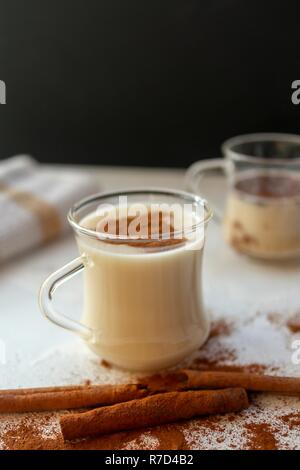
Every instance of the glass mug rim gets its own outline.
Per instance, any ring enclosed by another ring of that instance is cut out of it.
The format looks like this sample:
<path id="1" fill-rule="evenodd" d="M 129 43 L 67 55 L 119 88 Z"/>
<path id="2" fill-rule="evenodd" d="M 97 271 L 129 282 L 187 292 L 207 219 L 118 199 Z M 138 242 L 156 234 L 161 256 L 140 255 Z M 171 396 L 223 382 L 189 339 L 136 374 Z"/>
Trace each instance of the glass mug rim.
<path id="1" fill-rule="evenodd" d="M 91 206 L 96 203 L 111 197 L 142 195 L 146 196 L 155 195 L 168 196 L 184 200 L 202 207 L 204 211 L 204 218 L 191 226 L 189 230 L 183 230 L 175 231 L 174 235 L 179 236 L 184 233 L 186 234 L 191 234 L 201 227 L 206 225 L 213 216 L 213 211 L 206 200 L 200 196 L 192 193 L 181 190 L 166 189 L 158 187 L 150 187 L 146 188 L 134 188 L 110 191 L 106 191 L 93 194 L 80 200 L 71 207 L 68 213 L 67 218 L 69 223 L 77 235 L 84 235 L 97 240 L 108 240 L 111 242 L 119 242 L 132 240 L 132 236 L 128 235 L 128 236 L 105 233 L 100 232 L 82 227 L 76 217 L 79 211 L 86 207 Z M 145 238 L 141 239 L 135 239 L 135 242 L 143 244 L 148 242 L 149 238 Z M 170 234 L 167 233 L 162 233 L 162 238 Z"/>
<path id="2" fill-rule="evenodd" d="M 240 135 L 232 137 L 224 141 L 221 146 L 221 151 L 225 157 L 231 160 L 256 164 L 264 164 L 269 163 L 273 165 L 292 164 L 300 164 L 300 157 L 294 158 L 272 158 L 258 157 L 233 150 L 233 146 L 255 142 L 259 143 L 264 142 L 277 142 L 281 143 L 298 144 L 300 147 L 300 135 L 283 133 L 270 133 L 253 133 Z"/>

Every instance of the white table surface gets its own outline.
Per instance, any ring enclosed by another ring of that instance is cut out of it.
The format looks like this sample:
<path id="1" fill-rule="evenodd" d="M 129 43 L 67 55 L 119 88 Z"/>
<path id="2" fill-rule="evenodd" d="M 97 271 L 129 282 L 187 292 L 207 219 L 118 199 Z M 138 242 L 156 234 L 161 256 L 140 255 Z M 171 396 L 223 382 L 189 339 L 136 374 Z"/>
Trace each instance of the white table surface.
<path id="1" fill-rule="evenodd" d="M 85 379 L 90 379 L 94 382 L 106 382 L 126 380 L 126 374 L 116 371 L 105 371 L 98 358 L 87 351 L 86 347 L 70 333 L 61 329 L 47 321 L 40 312 L 37 301 L 38 290 L 43 280 L 52 272 L 77 255 L 77 248 L 71 234 L 43 248 L 38 248 L 0 267 L 0 388 L 52 385 L 80 382 Z M 300 309 L 300 262 L 272 263 L 260 262 L 238 254 L 224 243 L 220 228 L 213 220 L 208 229 L 203 268 L 204 302 L 214 318 L 226 318 L 244 321 L 242 336 L 234 335 L 224 339 L 224 347 L 238 346 L 241 351 L 240 360 L 245 363 L 268 362 L 276 361 L 281 364 L 280 373 L 300 376 L 300 365 L 292 364 L 292 341 L 298 335 L 290 335 L 285 327 L 280 330 L 262 318 L 255 319 L 257 314 L 279 313 L 284 318 Z M 184 171 L 176 169 L 155 169 L 95 167 L 77 167 L 75 171 L 91 171 L 99 180 L 99 191 L 136 187 L 159 186 L 165 188 L 184 189 Z M 81 280 L 78 276 L 58 290 L 56 302 L 62 312 L 79 319 L 82 301 Z M 218 203 L 224 200 L 224 181 L 215 178 L 202 187 L 204 195 L 211 201 Z M 266 418 L 272 422 L 267 410 L 273 407 L 275 415 L 281 408 L 287 413 L 298 408 L 298 398 L 283 403 L 275 398 L 272 402 L 261 399 Z M 287 447 L 300 448 L 300 430 L 291 435 Z M 227 446 L 216 442 L 212 445 L 222 448 Z M 251 409 L 241 423 L 251 415 Z M 202 448 L 199 442 L 193 448 Z M 232 432 L 229 426 L 228 435 Z"/>
<path id="2" fill-rule="evenodd" d="M 67 353 L 61 372 L 49 374 L 47 367 L 48 361 L 44 367 L 43 357 L 59 346 L 74 341 L 75 349 L 82 347 L 71 334 L 53 325 L 44 318 L 39 309 L 37 300 L 39 288 L 43 280 L 53 271 L 77 255 L 75 242 L 70 230 L 69 235 L 42 248 L 38 248 L 6 263 L 0 267 L 0 388 L 45 385 L 60 382 L 72 382 L 80 380 L 71 370 L 74 365 L 68 364 L 68 358 Z M 73 171 L 91 172 L 99 182 L 99 191 L 104 191 L 124 188 L 158 186 L 180 188 L 183 183 L 183 171 L 174 169 L 152 169 L 109 167 L 67 167 L 57 165 L 56 169 L 67 168 Z M 57 299 L 60 310 L 79 319 L 82 299 L 81 282 L 79 277 L 69 282 L 64 289 L 58 290 Z M 87 370 L 84 378 L 89 374 Z M 56 167 L 50 166 L 51 170 Z"/>
<path id="3" fill-rule="evenodd" d="M 0 337 L 5 347 L 5 357 L 0 358 L 0 388 L 55 383 L 62 378 L 45 370 L 36 374 L 35 369 L 40 360 L 49 349 L 74 340 L 72 335 L 45 320 L 39 310 L 37 302 L 37 296 L 40 285 L 48 274 L 76 256 L 77 250 L 72 234 L 45 247 L 37 249 L 1 266 L 0 271 Z M 288 314 L 300 309 L 300 269 L 298 263 L 263 263 L 239 255 L 226 245 L 222 238 L 220 228 L 215 222 L 211 222 L 208 230 L 203 271 L 204 292 L 206 305 L 217 317 L 226 315 L 240 317 L 258 312 L 284 312 Z M 99 183 L 99 190 L 110 190 L 133 187 L 159 186 L 166 188 L 184 189 L 184 171 L 179 169 L 153 169 L 109 167 L 77 167 L 75 171 L 90 171 L 97 176 Z M 80 276 L 59 290 L 57 298 L 60 310 L 72 316 L 79 318 L 82 298 Z M 210 189 L 209 199 L 224 199 L 220 180 L 212 180 L 204 189 L 205 196 Z M 68 374 L 68 361 L 62 357 L 66 381 L 72 381 L 72 373 Z M 295 373 L 299 374 L 299 366 L 295 367 Z"/>

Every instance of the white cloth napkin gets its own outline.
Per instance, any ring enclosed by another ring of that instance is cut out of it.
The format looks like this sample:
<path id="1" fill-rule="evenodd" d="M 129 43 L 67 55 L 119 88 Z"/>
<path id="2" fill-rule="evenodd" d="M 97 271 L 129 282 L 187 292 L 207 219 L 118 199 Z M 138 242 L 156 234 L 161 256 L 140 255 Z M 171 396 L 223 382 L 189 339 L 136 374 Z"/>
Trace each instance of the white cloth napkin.
<path id="1" fill-rule="evenodd" d="M 66 218 L 69 208 L 76 202 L 86 196 L 97 192 L 98 186 L 95 180 L 88 174 L 78 170 L 67 170 L 54 167 L 50 169 L 39 164 L 32 158 L 23 154 L 0 162 L 0 262 L 25 251 L 64 233 L 68 228 L 68 223 Z"/>

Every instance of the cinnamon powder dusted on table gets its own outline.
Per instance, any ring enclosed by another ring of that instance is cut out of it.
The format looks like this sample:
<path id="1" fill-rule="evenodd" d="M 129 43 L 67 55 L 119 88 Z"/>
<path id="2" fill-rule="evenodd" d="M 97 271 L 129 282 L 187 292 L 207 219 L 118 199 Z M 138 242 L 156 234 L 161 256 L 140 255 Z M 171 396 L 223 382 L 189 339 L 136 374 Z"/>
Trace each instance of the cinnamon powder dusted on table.
<path id="1" fill-rule="evenodd" d="M 275 367 L 271 368 L 259 363 L 255 363 L 243 365 L 222 365 L 217 362 L 200 360 L 196 360 L 195 364 L 193 366 L 194 369 L 206 371 L 204 370 L 211 370 L 227 372 L 246 372 L 258 374 L 263 374 L 267 371 L 274 371 L 278 369 Z"/>
<path id="2" fill-rule="evenodd" d="M 289 429 L 295 433 L 300 428 L 300 413 L 296 411 L 281 416 L 277 414 L 276 423 L 273 429 L 267 416 L 260 422 L 255 421 L 263 410 L 254 400 L 251 406 L 258 411 L 252 421 L 253 410 L 250 415 L 244 414 L 229 415 L 222 418 L 218 416 L 206 417 L 181 423 L 161 426 L 155 428 L 118 433 L 82 440 L 72 443 L 64 443 L 58 423 L 58 413 L 33 413 L 28 415 L 0 417 L 0 444 L 3 449 L 65 449 L 71 450 L 90 449 L 117 450 L 126 449 L 187 450 L 199 448 L 212 448 L 216 446 L 223 448 L 241 448 L 257 450 L 262 449 L 276 449 L 282 447 L 280 432 L 289 433 Z M 211 369 L 227 371 L 246 371 L 256 373 L 264 373 L 271 370 L 276 370 L 276 367 L 259 363 L 239 364 L 238 359 L 238 351 L 225 348 L 221 338 L 230 337 L 231 332 L 236 330 L 236 326 L 223 318 L 213 323 L 209 340 L 200 352 L 200 357 L 190 365 L 200 370 Z M 245 440 L 239 440 L 234 431 L 232 442 L 228 436 L 226 424 L 241 432 Z M 277 325 L 286 325 L 286 319 L 282 319 Z M 267 320 L 271 323 L 275 320 L 273 316 Z M 110 365 L 103 362 L 102 366 L 109 368 Z M 7 426 L 3 426 L 3 419 L 7 422 Z M 276 317 L 276 323 L 280 320 Z"/>
<path id="3" fill-rule="evenodd" d="M 234 327 L 232 322 L 229 322 L 222 318 L 213 322 L 212 321 L 211 330 L 209 335 L 209 339 L 214 338 L 212 337 L 225 336 L 230 335 Z"/>
<path id="4" fill-rule="evenodd" d="M 211 330 L 208 339 L 204 346 L 200 348 L 201 353 L 199 358 L 194 359 L 192 366 L 193 368 L 202 369 L 214 368 L 220 365 L 225 362 L 232 362 L 236 360 L 236 355 L 235 351 L 229 348 L 222 347 L 220 351 L 214 353 L 214 357 L 211 357 L 211 354 L 206 353 L 209 349 L 210 343 L 213 341 L 218 340 L 219 337 L 229 336 L 232 332 L 234 328 L 233 324 L 222 318 L 213 322 L 212 321 Z M 209 354 L 209 358 L 207 357 Z"/>
<path id="5" fill-rule="evenodd" d="M 287 325 L 288 327 L 292 333 L 296 333 L 300 332 L 300 311 L 295 314 L 287 321 Z"/>
<path id="6" fill-rule="evenodd" d="M 267 423 L 252 423 L 248 424 L 245 424 L 244 427 L 247 433 L 247 446 L 249 450 L 277 450 L 278 446 L 277 440 L 274 432 L 271 426 Z"/>
<path id="7" fill-rule="evenodd" d="M 229 337 L 237 332 L 237 325 L 231 320 L 221 318 L 212 322 L 210 334 L 207 341 L 199 350 L 198 356 L 189 365 L 189 367 L 200 370 L 213 370 L 224 371 L 249 372 L 259 374 L 274 372 L 278 370 L 278 365 L 268 365 L 257 362 L 251 362 L 243 364 L 239 364 L 239 351 L 235 348 L 228 346 L 228 342 L 223 342 L 223 338 Z M 268 321 L 272 323 L 274 319 L 267 316 Z"/>
<path id="8" fill-rule="evenodd" d="M 185 446 L 185 441 L 181 426 L 176 424 L 162 426 L 141 430 L 123 432 L 70 442 L 64 441 L 58 425 L 54 426 L 51 425 L 51 420 L 55 419 L 55 414 L 36 414 L 20 418 L 16 426 L 9 426 L 8 429 L 1 433 L 1 448 L 11 450 L 97 450 L 142 449 L 173 450 L 182 450 Z"/>
<path id="9" fill-rule="evenodd" d="M 299 426 L 300 426 L 300 412 L 293 412 L 291 413 L 290 413 L 281 417 L 282 422 L 288 424 L 290 430 L 294 428 L 292 427 Z"/>

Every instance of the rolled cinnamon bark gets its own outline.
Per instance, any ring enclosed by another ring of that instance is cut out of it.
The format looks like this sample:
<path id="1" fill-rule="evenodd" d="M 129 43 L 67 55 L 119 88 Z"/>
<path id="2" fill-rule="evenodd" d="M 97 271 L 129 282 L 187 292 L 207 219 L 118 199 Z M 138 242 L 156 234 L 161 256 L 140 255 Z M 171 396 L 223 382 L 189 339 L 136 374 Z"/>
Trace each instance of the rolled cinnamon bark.
<path id="1" fill-rule="evenodd" d="M 197 416 L 233 412 L 237 412 L 248 406 L 248 399 L 245 390 L 241 388 L 233 388 L 233 389 L 202 391 L 170 392 L 154 395 L 144 398 L 114 405 L 95 409 L 81 413 L 67 414 L 60 417 L 60 423 L 62 432 L 64 439 L 69 440 L 100 434 L 108 434 L 114 432 L 154 426 L 188 419 Z"/>
<path id="2" fill-rule="evenodd" d="M 28 388 L 6 389 L 0 389 L 0 395 L 1 397 L 5 395 L 27 395 L 33 393 L 39 393 L 54 392 L 74 390 L 79 390 L 86 389 L 89 387 L 96 387 L 93 385 L 82 384 L 80 385 L 68 385 L 60 386 L 38 387 Z"/>
<path id="3" fill-rule="evenodd" d="M 278 393 L 290 395 L 300 395 L 300 378 L 294 377 L 284 377 L 263 375 L 244 372 L 226 371 L 203 371 L 187 369 L 175 373 L 162 375 L 155 375 L 141 379 L 141 381 L 151 392 L 159 392 L 171 390 L 208 389 L 215 389 L 231 387 L 242 387 L 249 391 Z"/>
<path id="4" fill-rule="evenodd" d="M 19 391 L 13 391 L 5 390 L 0 393 L 0 413 L 19 413 L 33 411 L 41 411 L 65 409 L 82 408 L 92 406 L 113 404 L 143 397 L 147 395 L 147 390 L 142 386 L 134 384 L 126 384 L 124 385 L 104 385 L 82 386 L 50 387 L 43 389 L 23 389 Z"/>
<path id="5" fill-rule="evenodd" d="M 262 375 L 249 373 L 237 372 L 207 371 L 187 370 L 183 371 L 187 378 L 186 383 L 182 382 L 183 388 L 191 389 L 212 388 L 214 389 L 232 387 L 242 387 L 249 391 L 268 392 L 296 395 L 300 395 L 300 378 L 292 377 L 285 377 Z"/>

